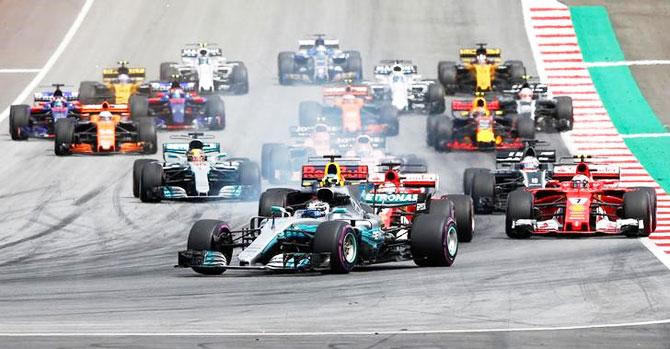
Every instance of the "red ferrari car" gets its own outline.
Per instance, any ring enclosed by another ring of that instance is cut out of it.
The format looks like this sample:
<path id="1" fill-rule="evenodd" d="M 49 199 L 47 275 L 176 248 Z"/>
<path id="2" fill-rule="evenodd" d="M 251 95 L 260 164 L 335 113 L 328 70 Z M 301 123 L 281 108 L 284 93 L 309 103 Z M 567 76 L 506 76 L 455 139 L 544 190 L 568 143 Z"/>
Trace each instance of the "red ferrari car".
<path id="1" fill-rule="evenodd" d="M 535 234 L 559 235 L 564 234 L 593 234 L 597 235 L 620 234 L 630 237 L 648 236 L 656 228 L 656 191 L 649 187 L 630 188 L 621 186 L 619 181 L 620 175 L 618 167 L 610 166 L 599 166 L 587 163 L 583 155 L 577 164 L 556 166 L 552 178 L 543 189 L 520 189 L 510 193 L 507 200 L 506 223 L 506 233 L 510 238 L 523 239 Z"/>

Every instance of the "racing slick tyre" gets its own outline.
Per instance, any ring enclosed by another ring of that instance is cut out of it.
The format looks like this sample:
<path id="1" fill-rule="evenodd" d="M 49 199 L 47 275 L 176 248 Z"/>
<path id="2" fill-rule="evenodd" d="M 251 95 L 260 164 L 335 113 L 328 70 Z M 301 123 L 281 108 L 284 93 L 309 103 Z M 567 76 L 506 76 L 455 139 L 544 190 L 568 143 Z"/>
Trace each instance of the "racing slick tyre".
<path id="1" fill-rule="evenodd" d="M 226 122 L 225 107 L 224 102 L 219 96 L 213 95 L 208 97 L 206 103 L 205 108 L 206 116 L 210 119 L 209 130 L 224 130 Z"/>
<path id="2" fill-rule="evenodd" d="M 397 136 L 399 133 L 399 121 L 398 114 L 397 110 L 393 107 L 389 105 L 384 105 L 386 106 L 381 107 L 380 114 L 380 123 L 386 125 L 386 130 L 384 136 Z"/>
<path id="3" fill-rule="evenodd" d="M 263 179 L 269 179 L 271 172 L 270 167 L 271 169 L 271 162 L 270 164 L 271 154 L 272 150 L 277 147 L 282 145 L 279 143 L 266 143 L 262 145 L 261 162 L 261 174 Z"/>
<path id="4" fill-rule="evenodd" d="M 129 97 L 129 108 L 130 114 L 133 119 L 137 120 L 142 117 L 147 117 L 149 114 L 149 106 L 148 97 L 135 94 Z"/>
<path id="5" fill-rule="evenodd" d="M 363 79 L 363 68 L 361 55 L 359 51 L 345 51 L 348 55 L 347 64 L 346 68 L 349 73 L 355 73 L 354 81 L 359 81 Z"/>
<path id="6" fill-rule="evenodd" d="M 258 215 L 262 217 L 272 217 L 272 207 L 274 206 L 285 207 L 287 204 L 287 198 L 288 194 L 296 191 L 295 189 L 285 188 L 270 188 L 261 194 L 259 201 Z"/>
<path id="7" fill-rule="evenodd" d="M 280 85 L 290 85 L 292 81 L 289 76 L 289 75 L 294 73 L 294 60 L 295 60 L 293 52 L 280 52 L 278 56 L 278 77 Z"/>
<path id="8" fill-rule="evenodd" d="M 428 214 L 435 215 L 445 217 L 451 217 L 454 209 L 453 203 L 449 200 L 442 198 L 438 198 L 436 199 L 430 199 L 428 207 Z"/>
<path id="9" fill-rule="evenodd" d="M 101 98 L 98 95 L 96 87 L 98 84 L 98 82 L 92 81 L 82 81 L 79 86 L 78 95 L 79 100 L 81 104 L 96 104 L 103 101 L 98 100 Z"/>
<path id="10" fill-rule="evenodd" d="M 317 124 L 320 116 L 322 112 L 322 107 L 320 103 L 315 101 L 302 101 L 299 105 L 299 126 L 304 127 L 311 127 Z"/>
<path id="11" fill-rule="evenodd" d="M 652 222 L 652 232 L 656 230 L 657 224 L 657 194 L 654 188 L 650 187 L 636 187 L 635 189 L 639 191 L 642 191 L 648 193 L 651 202 Z"/>
<path id="12" fill-rule="evenodd" d="M 562 132 L 572 130 L 574 122 L 573 107 L 573 102 L 571 97 L 567 96 L 560 96 L 556 98 L 556 127 L 557 131 Z"/>
<path id="13" fill-rule="evenodd" d="M 474 204 L 476 213 L 485 214 L 491 214 L 495 207 L 495 178 L 493 174 L 489 172 L 480 172 L 474 174 L 471 189 L 471 194 Z"/>
<path id="14" fill-rule="evenodd" d="M 241 185 L 247 188 L 243 190 L 243 198 L 249 200 L 255 200 L 260 193 L 261 187 L 261 176 L 260 169 L 257 163 L 250 161 L 246 161 L 241 163 L 239 168 L 240 174 L 240 185 Z"/>
<path id="15" fill-rule="evenodd" d="M 424 267 L 451 266 L 455 260 L 458 250 L 458 236 L 457 227 L 454 221 L 449 217 L 438 215 L 429 214 L 427 215 L 420 215 L 416 217 L 412 225 L 410 236 L 411 251 L 414 262 L 419 266 Z"/>
<path id="16" fill-rule="evenodd" d="M 517 131 L 518 137 L 524 140 L 535 140 L 535 133 L 536 129 L 534 120 L 528 117 L 523 116 L 518 118 L 517 123 Z"/>
<path id="17" fill-rule="evenodd" d="M 433 84 L 429 85 L 427 94 L 428 104 L 429 104 L 427 109 L 430 114 L 442 114 L 446 109 L 446 105 L 444 96 L 445 92 L 444 87 L 438 83 Z"/>
<path id="18" fill-rule="evenodd" d="M 193 251 L 215 251 L 221 253 L 225 258 L 226 265 L 229 265 L 232 258 L 233 251 L 233 247 L 222 245 L 227 244 L 232 244 L 232 236 L 228 224 L 222 221 L 206 219 L 197 221 L 190 230 L 187 242 L 187 249 Z M 205 275 L 220 275 L 227 269 L 219 266 L 217 267 L 191 267 L 195 272 Z"/>
<path id="19" fill-rule="evenodd" d="M 155 121 L 153 117 L 140 118 L 137 122 L 138 134 L 138 141 L 143 143 L 143 154 L 156 154 L 158 149 L 157 136 Z"/>
<path id="20" fill-rule="evenodd" d="M 57 156 L 62 156 L 71 155 L 71 151 L 70 148 L 74 141 L 75 129 L 75 122 L 69 118 L 57 119 L 55 126 L 54 151 Z"/>
<path id="21" fill-rule="evenodd" d="M 153 163 L 148 163 L 143 166 L 140 177 L 140 188 L 139 196 L 141 201 L 144 202 L 156 203 L 162 201 L 162 193 L 161 188 L 164 183 L 163 172 L 163 168 L 161 164 L 157 162 L 151 162 Z"/>
<path id="22" fill-rule="evenodd" d="M 471 195 L 471 190 L 474 177 L 476 173 L 490 173 L 490 169 L 482 168 L 466 168 L 463 174 L 463 193 L 467 195 Z"/>
<path id="23" fill-rule="evenodd" d="M 344 221 L 327 221 L 318 225 L 312 241 L 313 252 L 319 254 L 329 254 L 330 258 L 329 271 L 333 273 L 343 274 L 348 273 L 355 267 L 358 258 L 359 240 L 353 227 L 348 223 Z"/>
<path id="24" fill-rule="evenodd" d="M 506 235 L 510 238 L 515 239 L 528 239 L 531 235 L 531 231 L 519 229 L 511 227 L 513 222 L 519 219 L 533 219 L 533 197 L 531 193 L 521 189 L 512 192 L 508 195 L 507 202 L 505 228 Z"/>
<path id="25" fill-rule="evenodd" d="M 179 71 L 175 66 L 178 64 L 175 62 L 163 62 L 160 64 L 160 68 L 159 79 L 162 81 L 172 81 L 174 80 L 174 76 L 179 75 Z"/>
<path id="26" fill-rule="evenodd" d="M 440 61 L 438 64 L 438 78 L 440 82 L 444 87 L 446 95 L 454 95 L 458 89 L 457 72 L 456 63 L 451 61 Z"/>
<path id="27" fill-rule="evenodd" d="M 232 76 L 232 84 L 234 93 L 238 95 L 242 95 L 247 94 L 249 90 L 248 73 L 246 66 L 241 62 L 238 65 L 234 66 L 231 74 Z"/>
<path id="28" fill-rule="evenodd" d="M 647 237 L 653 230 L 652 215 L 651 211 L 652 205 L 651 199 L 648 193 L 644 191 L 633 191 L 624 193 L 623 200 L 623 218 L 641 220 L 645 227 L 641 230 L 637 229 L 623 232 L 628 237 Z"/>
<path id="29" fill-rule="evenodd" d="M 522 61 L 515 60 L 510 60 L 505 63 L 509 68 L 509 79 L 508 84 L 509 82 L 510 87 L 515 84 L 522 84 L 524 81 L 524 76 L 526 75 L 526 71 Z"/>
<path id="30" fill-rule="evenodd" d="M 454 219 L 457 225 L 458 237 L 459 242 L 471 242 L 474 234 L 474 226 L 475 226 L 473 201 L 471 197 L 466 195 L 453 194 L 446 197 L 454 204 Z"/>
<path id="31" fill-rule="evenodd" d="M 435 145 L 435 135 L 437 126 L 439 119 L 444 116 L 438 115 L 429 115 L 427 119 L 426 126 L 426 132 L 427 136 L 426 138 L 426 142 L 429 147 L 434 147 Z"/>
<path id="32" fill-rule="evenodd" d="M 445 151 L 449 151 L 448 144 L 452 141 L 453 133 L 453 120 L 448 117 L 443 117 L 438 120 L 435 131 L 435 137 L 433 146 L 438 152 Z"/>
<path id="33" fill-rule="evenodd" d="M 30 126 L 30 106 L 26 105 L 13 105 L 10 107 L 9 122 L 9 129 L 12 140 L 27 140 L 29 135 L 23 131 L 24 128 Z"/>
<path id="34" fill-rule="evenodd" d="M 134 197 L 139 198 L 140 189 L 140 185 L 142 169 L 144 165 L 151 162 L 157 161 L 153 159 L 138 159 L 134 161 L 133 166 L 133 195 Z"/>

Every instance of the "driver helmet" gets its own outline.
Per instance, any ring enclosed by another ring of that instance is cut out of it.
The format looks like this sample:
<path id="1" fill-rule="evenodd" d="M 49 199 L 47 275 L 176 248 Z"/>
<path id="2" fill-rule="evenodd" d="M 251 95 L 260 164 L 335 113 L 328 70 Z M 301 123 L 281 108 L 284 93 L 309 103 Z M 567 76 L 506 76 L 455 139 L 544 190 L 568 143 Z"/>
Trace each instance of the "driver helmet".
<path id="1" fill-rule="evenodd" d="M 521 170 L 524 171 L 535 171 L 539 170 L 540 166 L 540 163 L 538 159 L 532 156 L 527 156 L 522 159 L 521 163 Z"/>
<path id="2" fill-rule="evenodd" d="M 100 120 L 104 120 L 106 121 L 111 120 L 113 116 L 111 112 L 104 110 L 106 111 L 101 111 L 99 114 L 99 118 Z"/>
<path id="3" fill-rule="evenodd" d="M 533 98 L 533 92 L 530 88 L 526 87 L 525 87 L 521 89 L 518 94 L 519 98 L 520 101 L 527 102 L 531 102 Z"/>
<path id="4" fill-rule="evenodd" d="M 485 53 L 479 53 L 476 58 L 477 63 L 480 64 L 486 64 L 487 62 L 487 57 Z"/>
<path id="5" fill-rule="evenodd" d="M 324 46 L 325 46 L 325 40 L 321 37 L 317 37 L 315 40 L 315 47 Z"/>
<path id="6" fill-rule="evenodd" d="M 356 97 L 352 94 L 345 94 L 342 98 L 343 103 L 347 104 L 354 103 L 355 103 L 356 99 Z"/>
<path id="7" fill-rule="evenodd" d="M 183 98 L 184 96 L 184 91 L 180 88 L 171 88 L 170 91 L 170 98 Z"/>
<path id="8" fill-rule="evenodd" d="M 119 73 L 118 78 L 119 83 L 130 83 L 131 79 L 130 79 L 129 75 L 125 74 L 120 74 Z"/>
<path id="9" fill-rule="evenodd" d="M 308 202 L 306 206 L 305 213 L 304 211 L 303 217 L 316 218 L 323 217 L 328 213 L 330 209 L 330 205 L 328 203 L 318 200 L 313 200 Z"/>
<path id="10" fill-rule="evenodd" d="M 576 189 L 585 189 L 589 187 L 589 183 L 590 181 L 589 179 L 586 175 L 580 174 L 573 176 L 572 183 L 572 187 Z"/>
<path id="11" fill-rule="evenodd" d="M 361 157 L 362 158 L 367 157 L 372 154 L 373 150 L 374 150 L 372 145 L 371 143 L 371 139 L 368 135 L 362 135 L 357 138 L 356 143 L 354 150 L 357 156 Z"/>
<path id="12" fill-rule="evenodd" d="M 57 97 L 55 98 L 54 98 L 51 104 L 52 107 L 55 108 L 63 108 L 67 106 L 66 102 L 63 97 Z"/>
<path id="13" fill-rule="evenodd" d="M 194 148 L 196 149 L 191 149 L 187 154 L 187 160 L 190 161 L 205 161 L 206 157 L 204 152 L 202 149 Z"/>

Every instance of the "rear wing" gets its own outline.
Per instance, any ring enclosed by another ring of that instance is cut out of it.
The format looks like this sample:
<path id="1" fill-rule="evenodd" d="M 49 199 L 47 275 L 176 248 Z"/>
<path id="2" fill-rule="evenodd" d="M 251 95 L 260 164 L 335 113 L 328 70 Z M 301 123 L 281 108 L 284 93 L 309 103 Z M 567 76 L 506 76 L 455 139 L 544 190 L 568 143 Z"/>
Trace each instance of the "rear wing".
<path id="1" fill-rule="evenodd" d="M 476 48 L 464 48 L 459 50 L 459 56 L 462 61 L 470 61 L 475 58 L 476 58 L 478 49 Z M 495 61 L 501 61 L 501 49 L 497 48 L 486 48 L 486 57 Z"/>
<path id="2" fill-rule="evenodd" d="M 314 185 L 321 186 L 327 186 L 326 180 L 329 174 L 338 179 L 336 185 L 341 186 L 359 184 L 367 181 L 369 172 L 367 165 L 343 165 L 333 162 L 329 162 L 324 166 L 319 166 L 314 164 L 304 165 L 302 167 L 302 187 L 310 187 Z"/>
<path id="3" fill-rule="evenodd" d="M 185 155 L 189 149 L 189 143 L 163 143 L 163 149 L 164 157 L 166 154 L 181 155 Z M 216 142 L 211 143 L 204 143 L 202 150 L 207 154 L 220 153 L 220 143 Z"/>
<path id="4" fill-rule="evenodd" d="M 138 83 L 144 81 L 146 75 L 145 72 L 145 68 L 127 68 L 129 77 L 133 82 Z M 119 66 L 114 68 L 107 68 L 103 69 L 103 82 L 109 83 L 113 81 L 118 78 L 119 72 Z"/>
<path id="5" fill-rule="evenodd" d="M 151 91 L 158 92 L 164 92 L 169 91 L 172 85 L 172 82 L 160 81 L 153 81 L 148 84 L 151 88 Z M 189 92 L 196 91 L 196 82 L 180 82 L 180 86 L 184 91 Z"/>
<path id="6" fill-rule="evenodd" d="M 523 158 L 526 152 L 522 151 L 500 151 L 496 153 L 496 164 L 508 164 L 519 163 Z M 536 157 L 540 163 L 556 163 L 556 150 L 541 150 L 535 149 Z"/>
<path id="7" fill-rule="evenodd" d="M 349 137 L 341 136 L 333 139 L 331 143 L 337 148 L 343 152 L 354 147 L 354 146 L 358 141 L 359 136 L 355 136 Z M 386 146 L 386 137 L 374 136 L 369 136 L 369 142 L 373 149 L 384 149 Z"/>
<path id="8" fill-rule="evenodd" d="M 619 180 L 621 176 L 619 167 L 610 165 L 602 165 L 588 164 L 588 168 L 591 176 L 594 180 Z M 554 167 L 552 178 L 553 179 L 561 181 L 569 180 L 577 174 L 577 167 L 582 164 L 575 164 L 573 165 L 558 165 Z"/>
<path id="9" fill-rule="evenodd" d="M 334 86 L 324 87 L 322 91 L 323 98 L 325 99 L 344 96 L 345 95 L 351 95 L 364 97 L 370 95 L 371 90 L 368 85 L 346 85 L 344 86 Z"/>
<path id="10" fill-rule="evenodd" d="M 128 105 L 124 104 L 107 104 L 95 104 L 81 105 L 80 110 L 81 114 L 92 114 L 99 113 L 103 111 L 107 111 L 118 114 L 129 113 Z"/>
<path id="11" fill-rule="evenodd" d="M 475 100 L 462 100 L 454 99 L 451 105 L 452 111 L 469 111 L 473 109 Z M 495 111 L 501 108 L 499 100 L 493 100 L 491 101 L 486 101 L 486 108 L 490 111 Z"/>
<path id="12" fill-rule="evenodd" d="M 531 89 L 535 98 L 546 95 L 548 92 L 548 85 L 538 82 L 533 82 L 531 83 L 517 84 L 513 85 L 510 89 L 504 90 L 503 91 L 504 94 L 518 94 L 522 88 L 527 87 Z"/>
<path id="13" fill-rule="evenodd" d="M 384 60 L 374 67 L 374 75 L 386 75 L 391 74 L 396 66 L 400 66 L 403 74 L 409 75 L 410 74 L 416 74 L 418 70 L 417 66 L 410 61 L 404 60 Z"/>
<path id="14" fill-rule="evenodd" d="M 50 102 L 55 94 L 53 92 L 49 92 L 45 91 L 43 92 L 38 92 L 33 95 L 34 102 Z M 68 101 L 77 101 L 78 99 L 78 93 L 76 92 L 64 91 L 62 93 L 62 97 L 66 99 Z"/>
<path id="15" fill-rule="evenodd" d="M 219 57 L 223 56 L 223 52 L 221 48 L 203 47 L 199 48 L 186 48 L 181 50 L 181 58 L 195 58 L 201 55 L 209 57 Z"/>
<path id="16" fill-rule="evenodd" d="M 314 46 L 317 40 L 313 39 L 304 39 L 298 41 L 299 50 L 308 50 Z M 335 39 L 327 39 L 323 41 L 325 46 L 328 49 L 336 50 L 339 49 L 339 40 Z"/>
<path id="17" fill-rule="evenodd" d="M 407 188 L 426 188 L 435 189 L 439 187 L 439 177 L 437 174 L 421 173 L 403 173 L 398 173 L 400 186 Z M 380 185 L 388 181 L 387 176 L 387 172 L 383 173 L 375 173 L 370 175 L 369 183 L 370 182 L 376 185 Z"/>

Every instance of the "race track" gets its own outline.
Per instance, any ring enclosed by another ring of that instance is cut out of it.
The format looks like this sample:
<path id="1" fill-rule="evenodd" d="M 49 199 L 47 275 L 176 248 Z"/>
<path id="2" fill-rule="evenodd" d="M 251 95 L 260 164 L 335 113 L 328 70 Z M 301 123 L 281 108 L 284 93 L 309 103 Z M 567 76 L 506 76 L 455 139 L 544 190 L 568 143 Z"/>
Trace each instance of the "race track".
<path id="1" fill-rule="evenodd" d="M 299 274 L 293 275 L 231 271 L 220 277 L 201 277 L 188 270 L 175 270 L 176 252 L 185 247 L 188 229 L 199 218 L 218 218 L 239 226 L 256 212 L 256 203 L 219 202 L 142 204 L 131 195 L 131 167 L 135 156 L 55 157 L 52 142 L 31 140 L 27 142 L 11 142 L 6 119 L 0 123 L 0 161 L 5 169 L 0 174 L 0 321 L 0 333 L 178 333 L 205 332 L 246 333 L 230 343 L 253 344 L 254 333 L 316 333 L 306 337 L 268 337 L 260 341 L 271 347 L 291 339 L 306 346 L 349 340 L 370 346 L 384 338 L 394 345 L 444 346 L 451 335 L 439 331 L 578 326 L 573 332 L 513 332 L 501 337 L 471 334 L 472 342 L 501 347 L 550 343 L 558 337 L 580 338 L 583 344 L 601 343 L 612 335 L 605 330 L 588 330 L 590 326 L 670 319 L 670 273 L 640 242 L 631 239 L 615 238 L 509 240 L 503 232 L 504 216 L 477 217 L 477 235 L 471 244 L 462 244 L 453 268 L 420 269 L 409 263 L 380 265 L 346 275 Z M 287 140 L 288 126 L 296 124 L 299 101 L 319 98 L 319 87 L 279 87 L 276 78 L 276 53 L 295 48 L 297 39 L 316 32 L 339 38 L 343 47 L 360 50 L 368 75 L 377 60 L 392 58 L 412 59 L 426 77 L 435 78 L 437 61 L 456 58 L 458 48 L 482 41 L 503 49 L 504 58 L 523 60 L 532 75 L 534 69 L 519 1 L 390 1 L 252 0 L 187 2 L 181 1 L 97 1 L 56 65 L 48 73 L 41 84 L 100 79 L 100 69 L 122 59 L 147 68 L 148 77 L 157 78 L 159 62 L 175 60 L 184 43 L 202 40 L 219 43 L 228 57 L 245 61 L 250 73 L 250 94 L 226 97 L 227 129 L 216 134 L 230 154 L 260 159 L 260 143 Z M 390 151 L 423 155 L 441 178 L 442 192 L 461 192 L 461 173 L 465 167 L 492 167 L 493 155 L 481 153 L 438 153 L 425 146 L 425 115 L 402 116 L 400 136 L 390 142 Z M 37 45 L 21 39 L 40 32 L 58 43 L 84 2 L 72 0 L 52 10 L 53 15 L 70 19 L 51 28 L 46 22 L 17 31 L 2 29 L 13 56 L 0 58 L 1 68 L 40 68 L 56 45 Z M 667 325 L 622 328 L 619 343 L 641 344 L 646 348 L 670 342 Z M 1 74 L 0 111 L 13 101 L 33 75 Z M 63 346 L 75 346 L 79 343 L 123 343 L 124 338 L 61 338 Z M 0 342 L 31 347 L 45 344 L 44 338 L 0 338 Z M 567 154 L 559 136 L 545 136 L 563 154 Z M 34 18 L 43 8 L 23 6 L 23 15 Z M 438 331 L 397 337 L 393 331 Z M 389 332 L 381 335 L 356 334 L 339 336 L 338 332 Z M 0 17 L 9 26 L 21 26 L 21 20 L 5 20 L 6 11 Z M 160 133 L 159 142 L 168 141 L 169 133 Z M 0 9 L 15 5 L 0 1 Z M 149 338 L 136 343 L 156 344 Z M 165 344 L 181 348 L 177 340 Z"/>

